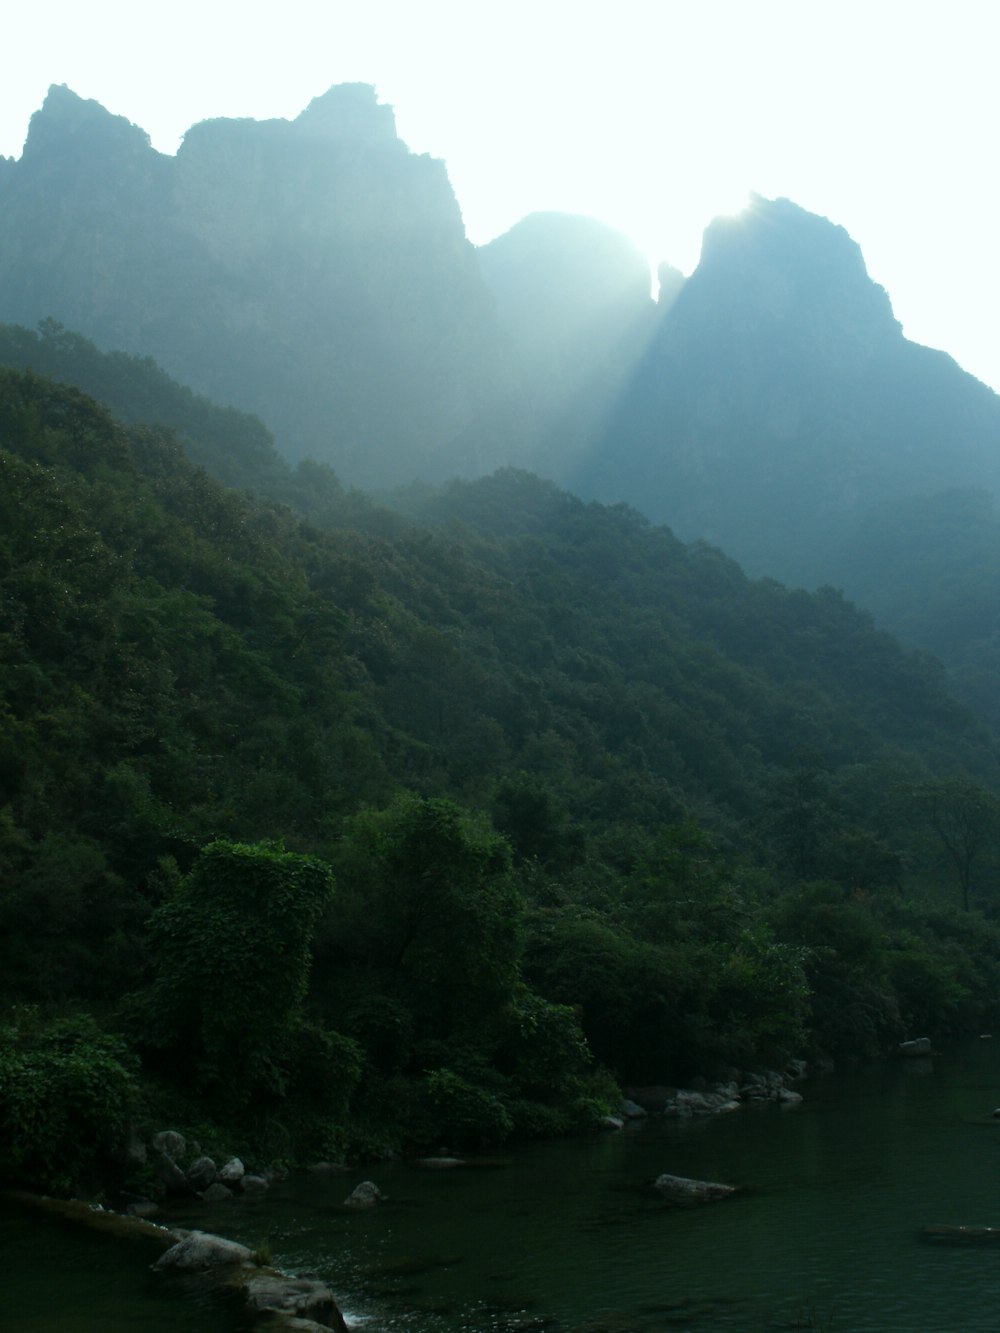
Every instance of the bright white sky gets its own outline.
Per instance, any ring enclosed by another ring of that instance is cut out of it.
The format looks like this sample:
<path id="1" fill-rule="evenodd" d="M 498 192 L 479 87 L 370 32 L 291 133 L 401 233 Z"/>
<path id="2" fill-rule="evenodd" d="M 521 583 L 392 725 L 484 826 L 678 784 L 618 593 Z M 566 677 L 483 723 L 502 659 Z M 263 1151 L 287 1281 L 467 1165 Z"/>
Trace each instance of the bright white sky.
<path id="1" fill-rule="evenodd" d="M 690 272 L 697 261 L 702 230 L 715 213 L 735 210 L 750 189 L 771 198 L 782 195 L 845 226 L 864 251 L 870 274 L 887 288 L 908 337 L 947 350 L 969 370 L 1000 390 L 1000 234 L 996 225 L 1000 200 L 1000 7 L 995 0 L 587 0 L 286 0 L 274 4 L 246 0 L 27 0 L 5 12 L 0 71 L 0 154 L 19 157 L 31 115 L 52 83 L 62 83 L 144 127 L 159 150 L 172 153 L 189 125 L 213 116 L 292 117 L 335 82 L 368 81 L 395 110 L 400 135 L 413 149 L 445 159 L 472 241 L 484 243 L 534 209 L 556 209 L 593 215 L 623 230 L 648 254 Z"/>

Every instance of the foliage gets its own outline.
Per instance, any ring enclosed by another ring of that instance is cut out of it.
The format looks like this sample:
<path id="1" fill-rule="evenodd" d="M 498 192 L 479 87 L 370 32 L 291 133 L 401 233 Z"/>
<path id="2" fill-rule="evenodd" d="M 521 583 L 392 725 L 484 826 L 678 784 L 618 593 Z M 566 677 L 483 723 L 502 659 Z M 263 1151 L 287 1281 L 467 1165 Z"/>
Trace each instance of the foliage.
<path id="1" fill-rule="evenodd" d="M 879 1053 L 915 1024 L 946 1032 L 990 1021 L 998 982 L 991 885 L 997 853 L 994 830 L 974 852 L 969 912 L 948 913 L 957 871 L 927 814 L 928 793 L 970 791 L 990 809 L 998 784 L 996 737 L 948 695 L 936 666 L 906 653 L 835 593 L 810 594 L 750 580 L 718 551 L 683 544 L 628 509 L 587 505 L 522 472 L 397 498 L 395 514 L 331 485 L 316 502 L 314 526 L 283 505 L 229 493 L 196 469 L 163 427 L 124 428 L 82 394 L 28 375 L 0 372 L 0 987 L 5 999 L 114 1012 L 131 989 L 128 1027 L 152 1071 L 223 1117 L 257 1104 L 279 1142 L 388 1145 L 439 1131 L 438 1114 L 464 1134 L 479 1113 L 491 1136 L 581 1124 L 608 1093 L 592 1091 L 593 1079 L 678 1080 L 730 1064 L 774 1061 L 803 1042 L 835 1054 Z"/>
<path id="2" fill-rule="evenodd" d="M 140 1009 L 144 1040 L 194 1069 L 195 1085 L 212 1098 L 239 1102 L 254 1096 L 282 1096 L 297 1054 L 302 1062 L 298 1076 L 321 1081 L 350 1079 L 355 1060 L 348 1042 L 317 1032 L 307 1035 L 301 1028 L 302 1008 L 308 984 L 314 923 L 333 893 L 330 869 L 314 858 L 293 854 L 271 844 L 246 845 L 217 840 L 204 849 L 190 872 L 151 917 L 150 934 L 157 973 Z"/>
<path id="3" fill-rule="evenodd" d="M 0 1180 L 12 1184 L 25 1184 L 62 1193 L 94 1183 L 94 1171 L 106 1170 L 124 1145 L 135 1091 L 135 1066 L 122 1041 L 102 1031 L 88 1014 L 49 1021 L 24 1008 L 10 1011 L 0 1024 Z"/>

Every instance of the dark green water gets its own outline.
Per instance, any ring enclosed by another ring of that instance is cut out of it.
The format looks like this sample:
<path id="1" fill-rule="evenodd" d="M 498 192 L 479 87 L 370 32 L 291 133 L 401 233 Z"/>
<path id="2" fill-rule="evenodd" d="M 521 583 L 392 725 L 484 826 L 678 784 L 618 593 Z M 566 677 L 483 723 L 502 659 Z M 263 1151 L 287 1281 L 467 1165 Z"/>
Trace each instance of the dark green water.
<path id="1" fill-rule="evenodd" d="M 521 1148 L 495 1169 L 431 1172 L 393 1162 L 352 1174 L 291 1180 L 266 1198 L 175 1212 L 178 1225 L 197 1225 L 255 1243 L 268 1239 L 277 1263 L 330 1280 L 348 1316 L 372 1332 L 492 1333 L 546 1326 L 563 1333 L 607 1327 L 621 1331 L 819 1329 L 842 1333 L 994 1333 L 1000 1324 L 1000 1246 L 951 1247 L 921 1241 L 917 1229 L 928 1223 L 1000 1226 L 1000 1124 L 990 1114 L 1000 1102 L 1000 1042 L 980 1041 L 933 1060 L 839 1072 L 801 1086 L 808 1100 L 798 1109 L 762 1108 L 697 1122 L 649 1120 L 618 1134 Z M 77 1291 L 76 1311 L 33 1323 L 23 1316 L 0 1326 L 6 1330 L 174 1329 L 181 1309 L 187 1330 L 234 1327 L 202 1300 L 135 1278 L 135 1259 L 102 1242 L 100 1252 L 119 1267 L 100 1281 L 121 1291 L 115 1313 L 88 1313 L 93 1295 L 86 1282 Z M 694 1209 L 673 1210 L 641 1188 L 663 1171 L 738 1184 L 746 1191 L 729 1201 Z M 362 1177 L 375 1180 L 390 1198 L 372 1212 L 344 1213 L 337 1206 Z M 55 1290 L 62 1252 L 46 1268 Z M 70 1253 L 85 1242 L 59 1235 Z M 37 1249 L 38 1234 L 22 1250 Z"/>

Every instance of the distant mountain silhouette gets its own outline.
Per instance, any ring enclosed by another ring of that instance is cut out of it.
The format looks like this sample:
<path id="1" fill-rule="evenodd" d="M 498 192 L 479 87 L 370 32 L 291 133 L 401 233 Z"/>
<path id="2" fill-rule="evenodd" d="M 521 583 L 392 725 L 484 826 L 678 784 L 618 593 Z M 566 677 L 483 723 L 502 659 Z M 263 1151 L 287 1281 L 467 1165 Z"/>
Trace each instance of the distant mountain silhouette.
<path id="1" fill-rule="evenodd" d="M 482 272 L 495 298 L 500 321 L 511 342 L 534 431 L 531 451 L 526 460 L 534 469 L 548 475 L 572 474 L 581 454 L 620 395 L 651 333 L 656 310 L 650 294 L 650 263 L 627 238 L 606 225 L 586 217 L 550 212 L 531 214 L 478 252 Z"/>
<path id="2" fill-rule="evenodd" d="M 261 415 L 289 457 L 314 456 L 333 463 L 359 485 L 393 482 L 401 460 L 420 459 L 420 470 L 443 475 L 495 465 L 499 439 L 512 433 L 503 405 L 514 401 L 493 310 L 442 162 L 412 154 L 396 136 L 393 114 L 366 85 L 343 85 L 314 100 L 295 121 L 212 120 L 189 130 L 175 158 L 154 152 L 144 131 L 63 87 L 53 87 L 33 118 L 22 158 L 0 170 L 0 319 L 30 326 L 50 316 L 108 348 L 149 355 L 194 390 Z"/>
<path id="3" fill-rule="evenodd" d="M 757 199 L 744 214 L 715 221 L 706 231 L 700 264 L 657 327 L 606 423 L 600 442 L 562 482 L 596 498 L 628 500 L 688 538 L 702 538 L 721 545 L 752 570 L 799 583 L 832 581 L 841 569 L 844 545 L 871 505 L 957 486 L 995 489 L 1000 481 L 1000 398 L 945 355 L 905 340 L 887 296 L 867 275 L 860 250 L 843 229 L 784 200 Z"/>

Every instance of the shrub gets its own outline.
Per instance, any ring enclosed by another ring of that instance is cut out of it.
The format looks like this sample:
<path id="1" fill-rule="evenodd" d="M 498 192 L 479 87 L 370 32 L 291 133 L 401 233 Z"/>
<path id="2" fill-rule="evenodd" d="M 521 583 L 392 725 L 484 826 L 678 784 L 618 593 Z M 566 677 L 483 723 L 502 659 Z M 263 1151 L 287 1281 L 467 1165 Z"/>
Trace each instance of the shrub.
<path id="1" fill-rule="evenodd" d="M 125 1138 L 135 1091 L 133 1062 L 121 1040 L 104 1033 L 88 1015 L 45 1023 L 28 1011 L 22 1011 L 0 1026 L 0 1179 L 64 1194 L 109 1164 Z"/>

